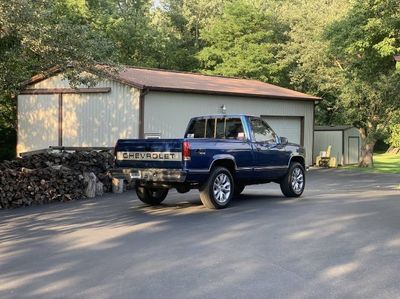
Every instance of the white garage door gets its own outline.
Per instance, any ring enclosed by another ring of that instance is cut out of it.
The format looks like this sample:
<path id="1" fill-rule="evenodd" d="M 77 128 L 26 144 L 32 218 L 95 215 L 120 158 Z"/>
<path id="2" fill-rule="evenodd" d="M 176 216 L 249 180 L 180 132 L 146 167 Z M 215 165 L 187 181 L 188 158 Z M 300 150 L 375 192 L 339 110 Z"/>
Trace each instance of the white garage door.
<path id="1" fill-rule="evenodd" d="M 275 132 L 280 136 L 287 137 L 290 142 L 300 144 L 301 142 L 301 117 L 290 117 L 266 116 L 262 116 L 263 119 L 265 119 Z"/>

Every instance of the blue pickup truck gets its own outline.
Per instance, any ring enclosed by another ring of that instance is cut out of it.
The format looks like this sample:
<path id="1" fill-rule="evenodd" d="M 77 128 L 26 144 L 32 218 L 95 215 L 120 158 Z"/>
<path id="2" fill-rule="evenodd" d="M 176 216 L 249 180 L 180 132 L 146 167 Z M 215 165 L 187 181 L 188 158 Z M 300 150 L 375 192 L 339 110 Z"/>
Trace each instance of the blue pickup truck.
<path id="1" fill-rule="evenodd" d="M 227 207 L 233 197 L 239 195 L 247 185 L 268 183 L 273 182 L 280 184 L 282 192 L 286 197 L 298 197 L 303 193 L 305 185 L 305 149 L 298 145 L 289 143 L 286 137 L 278 137 L 271 128 L 262 118 L 244 115 L 212 115 L 191 118 L 183 139 L 122 139 L 117 141 L 114 152 L 116 167 L 112 172 L 114 177 L 122 178 L 135 183 L 137 194 L 140 200 L 149 205 L 159 205 L 166 197 L 170 188 L 175 188 L 180 193 L 184 193 L 194 189 L 199 189 L 202 203 L 208 208 L 219 209 Z"/>

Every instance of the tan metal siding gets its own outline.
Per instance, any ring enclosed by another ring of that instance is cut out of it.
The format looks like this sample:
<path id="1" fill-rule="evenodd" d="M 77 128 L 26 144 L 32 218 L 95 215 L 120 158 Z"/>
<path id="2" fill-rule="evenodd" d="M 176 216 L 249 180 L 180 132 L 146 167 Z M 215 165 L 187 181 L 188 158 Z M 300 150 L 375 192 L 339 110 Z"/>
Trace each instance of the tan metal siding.
<path id="1" fill-rule="evenodd" d="M 101 80 L 96 87 L 111 87 L 111 93 L 75 94 L 63 94 L 63 146 L 113 146 L 118 138 L 137 138 L 139 125 L 139 90 L 112 80 Z M 49 146 L 58 144 L 57 137 L 58 124 L 54 125 L 51 137 L 44 137 L 40 140 L 36 137 L 31 137 L 29 140 L 23 137 L 24 132 L 31 132 L 27 122 L 24 122 L 22 114 L 24 110 L 36 109 L 33 103 L 31 105 L 32 99 L 39 97 L 44 102 L 50 98 L 58 99 L 58 95 L 20 95 L 18 99 L 29 99 L 24 106 L 19 108 L 18 118 L 23 121 L 19 125 L 19 129 L 21 137 L 18 143 L 18 148 L 22 148 L 26 151 L 34 149 L 45 148 Z M 41 88 L 70 88 L 68 81 L 64 80 L 61 74 L 37 83 L 29 87 L 30 89 Z M 55 117 L 58 121 L 58 100 L 51 104 L 54 109 Z M 40 119 L 31 119 L 32 125 L 40 127 Z"/>
<path id="2" fill-rule="evenodd" d="M 182 138 L 188 122 L 190 118 L 195 116 L 220 113 L 219 107 L 225 104 L 228 114 L 242 114 L 278 116 L 304 116 L 304 142 L 307 153 L 307 159 L 306 163 L 310 165 L 312 161 L 313 121 L 313 115 L 314 103 L 305 101 L 260 99 L 248 97 L 221 96 L 211 95 L 184 94 L 167 92 L 154 92 L 150 91 L 145 97 L 145 106 L 144 129 L 145 133 L 160 133 L 163 138 Z"/>
<path id="3" fill-rule="evenodd" d="M 136 138 L 138 135 L 138 117 L 136 107 L 137 106 L 135 94 L 131 94 L 129 89 L 121 89 L 116 91 L 112 89 L 112 94 L 69 94 L 63 95 L 63 146 L 113 146 L 118 138 Z"/>
<path id="4" fill-rule="evenodd" d="M 71 88 L 69 81 L 63 78 L 63 74 L 59 74 L 49 78 L 27 86 L 27 89 L 42 89 L 61 88 Z M 109 80 L 100 80 L 95 87 L 109 87 L 109 85 L 111 81 Z M 83 85 L 82 85 L 78 87 L 87 88 L 87 86 Z"/>
<path id="5" fill-rule="evenodd" d="M 314 148 L 314 156 L 315 158 L 319 155 L 320 151 L 326 151 L 329 145 L 333 146 L 332 147 L 331 152 L 331 156 L 336 158 L 338 164 L 344 164 L 343 149 L 343 139 L 342 131 L 315 131 Z"/>
<path id="6" fill-rule="evenodd" d="M 51 145 L 58 145 L 58 95 L 18 95 L 18 135 L 17 154 L 23 152 L 36 150 L 45 148 Z"/>

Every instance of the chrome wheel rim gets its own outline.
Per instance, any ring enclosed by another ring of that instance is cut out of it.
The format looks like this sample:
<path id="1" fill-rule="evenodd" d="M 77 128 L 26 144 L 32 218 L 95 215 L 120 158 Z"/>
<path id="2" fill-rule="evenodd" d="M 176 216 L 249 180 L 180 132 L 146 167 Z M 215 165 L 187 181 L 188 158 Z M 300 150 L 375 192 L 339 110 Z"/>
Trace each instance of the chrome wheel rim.
<path id="1" fill-rule="evenodd" d="M 291 183 L 293 191 L 297 194 L 301 193 L 303 189 L 304 185 L 304 176 L 303 171 L 299 168 L 298 167 L 293 169 Z"/>
<path id="2" fill-rule="evenodd" d="M 230 196 L 231 192 L 231 182 L 229 178 L 225 173 L 222 173 L 218 175 L 214 181 L 213 187 L 213 191 L 214 197 L 217 202 L 221 204 L 223 204 L 227 202 Z"/>

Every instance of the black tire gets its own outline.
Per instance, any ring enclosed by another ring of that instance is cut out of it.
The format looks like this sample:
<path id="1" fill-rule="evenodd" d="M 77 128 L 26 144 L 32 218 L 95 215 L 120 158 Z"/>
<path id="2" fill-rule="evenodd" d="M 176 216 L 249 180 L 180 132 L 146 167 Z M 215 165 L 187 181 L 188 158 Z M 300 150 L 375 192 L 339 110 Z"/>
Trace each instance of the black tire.
<path id="1" fill-rule="evenodd" d="M 243 191 L 245 189 L 245 185 L 239 184 L 235 184 L 234 192 L 234 196 L 239 196 Z"/>
<path id="2" fill-rule="evenodd" d="M 210 209 L 221 209 L 226 208 L 229 204 L 234 194 L 234 181 L 231 173 L 226 168 L 222 167 L 215 167 L 212 171 L 207 181 L 200 189 L 200 198 L 204 206 Z M 213 188 L 215 184 L 215 189 Z M 226 179 L 226 181 L 223 180 Z"/>
<path id="3" fill-rule="evenodd" d="M 280 187 L 283 194 L 287 197 L 297 197 L 301 196 L 304 190 L 305 186 L 305 172 L 304 168 L 301 164 L 297 162 L 291 163 L 287 173 L 280 183 Z M 296 182 L 293 181 L 296 180 Z"/>
<path id="4" fill-rule="evenodd" d="M 167 195 L 169 190 L 164 188 L 165 189 L 159 188 L 150 188 L 141 186 L 137 186 L 136 189 L 136 193 L 139 199 L 144 203 L 145 203 L 149 205 L 158 205 L 165 199 Z"/>

